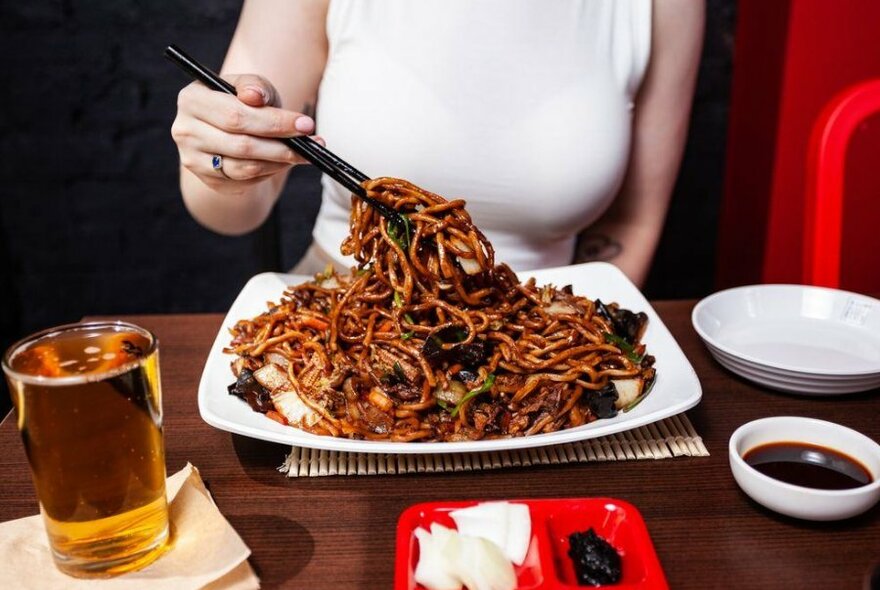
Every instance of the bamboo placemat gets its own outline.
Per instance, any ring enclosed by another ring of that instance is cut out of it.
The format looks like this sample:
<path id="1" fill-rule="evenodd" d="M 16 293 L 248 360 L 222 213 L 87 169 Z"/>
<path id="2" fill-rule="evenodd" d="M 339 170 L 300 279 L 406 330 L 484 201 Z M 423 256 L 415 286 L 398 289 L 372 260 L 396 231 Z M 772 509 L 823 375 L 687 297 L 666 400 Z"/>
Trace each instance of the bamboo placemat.
<path id="1" fill-rule="evenodd" d="M 539 465 L 595 461 L 614 461 L 660 459 L 682 456 L 708 456 L 709 452 L 684 413 L 648 425 L 612 435 L 561 445 L 493 452 L 409 455 L 362 453 L 320 450 L 294 446 L 279 471 L 286 472 L 289 477 L 310 477 L 340 475 L 382 475 L 482 470 Z"/>

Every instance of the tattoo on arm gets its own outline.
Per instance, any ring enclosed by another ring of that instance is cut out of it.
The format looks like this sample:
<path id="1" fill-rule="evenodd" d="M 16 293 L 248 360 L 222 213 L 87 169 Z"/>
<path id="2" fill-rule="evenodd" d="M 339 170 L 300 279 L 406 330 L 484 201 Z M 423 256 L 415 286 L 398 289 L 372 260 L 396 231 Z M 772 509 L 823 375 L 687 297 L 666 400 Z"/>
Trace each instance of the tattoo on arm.
<path id="1" fill-rule="evenodd" d="M 310 117 L 314 118 L 315 114 L 315 105 L 310 102 L 306 102 L 303 107 L 301 113 Z"/>
<path id="2" fill-rule="evenodd" d="M 575 257 L 575 262 L 606 261 L 612 260 L 622 252 L 623 248 L 620 243 L 605 235 L 588 233 L 581 235 L 578 241 Z"/>

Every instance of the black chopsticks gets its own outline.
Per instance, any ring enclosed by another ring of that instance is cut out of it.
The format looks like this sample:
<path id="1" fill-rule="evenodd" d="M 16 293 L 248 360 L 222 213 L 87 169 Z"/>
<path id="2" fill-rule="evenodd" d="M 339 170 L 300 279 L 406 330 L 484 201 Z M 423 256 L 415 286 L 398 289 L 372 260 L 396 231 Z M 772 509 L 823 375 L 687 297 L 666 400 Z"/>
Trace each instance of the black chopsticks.
<path id="1" fill-rule="evenodd" d="M 370 178 L 309 137 L 305 136 L 278 138 L 294 151 L 370 205 L 386 218 L 405 225 L 400 213 L 367 195 L 362 183 Z M 237 94 L 233 86 L 173 44 L 165 48 L 165 56 L 194 79 L 204 84 L 211 89 L 233 95 Z"/>

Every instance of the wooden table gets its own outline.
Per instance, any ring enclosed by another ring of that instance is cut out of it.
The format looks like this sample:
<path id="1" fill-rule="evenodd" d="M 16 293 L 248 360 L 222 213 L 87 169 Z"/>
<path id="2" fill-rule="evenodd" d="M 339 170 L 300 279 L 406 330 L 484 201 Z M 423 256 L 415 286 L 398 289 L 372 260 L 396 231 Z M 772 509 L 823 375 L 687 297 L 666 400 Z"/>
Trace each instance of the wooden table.
<path id="1" fill-rule="evenodd" d="M 123 318 L 153 330 L 160 338 L 168 471 L 172 473 L 189 461 L 198 467 L 221 509 L 254 552 L 250 560 L 266 588 L 282 587 L 319 589 L 392 588 L 397 515 L 413 503 L 442 500 L 596 496 L 611 496 L 631 502 L 642 512 L 671 588 L 860 588 L 870 565 L 880 559 L 880 505 L 848 522 L 814 523 L 782 517 L 757 505 L 739 490 L 728 467 L 727 442 L 734 429 L 746 421 L 771 415 L 801 415 L 837 421 L 880 441 L 880 396 L 877 391 L 841 397 L 813 398 L 782 395 L 754 386 L 724 371 L 709 355 L 689 324 L 693 301 L 657 302 L 655 306 L 694 366 L 703 386 L 703 400 L 687 414 L 709 449 L 711 457 L 579 464 L 467 473 L 289 479 L 277 471 L 287 448 L 234 435 L 210 427 L 199 418 L 195 395 L 203 365 L 222 318 L 218 315 L 139 316 Z M 37 513 L 38 509 L 14 418 L 7 418 L 0 427 L 0 521 Z"/>

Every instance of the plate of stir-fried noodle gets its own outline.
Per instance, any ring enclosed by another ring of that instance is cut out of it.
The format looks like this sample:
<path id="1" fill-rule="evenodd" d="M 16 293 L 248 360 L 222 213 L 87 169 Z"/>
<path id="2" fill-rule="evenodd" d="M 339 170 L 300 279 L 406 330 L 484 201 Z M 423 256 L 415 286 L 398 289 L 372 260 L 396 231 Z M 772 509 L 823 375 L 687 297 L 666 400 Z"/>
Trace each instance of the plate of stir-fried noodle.
<path id="1" fill-rule="evenodd" d="M 329 450 L 387 453 L 476 452 L 560 444 L 624 431 L 674 415 L 696 405 L 702 396 L 699 381 L 679 346 L 642 294 L 616 267 L 605 263 L 590 263 L 518 274 L 494 260 L 493 247 L 473 223 L 461 200 L 448 201 L 400 179 L 382 178 L 364 183 L 371 196 L 402 213 L 400 220 L 387 219 L 353 197 L 350 234 L 340 249 L 355 262 L 347 272 L 327 269 L 313 277 L 266 273 L 251 278 L 231 307 L 209 355 L 198 391 L 202 419 L 217 428 L 264 440 Z"/>

